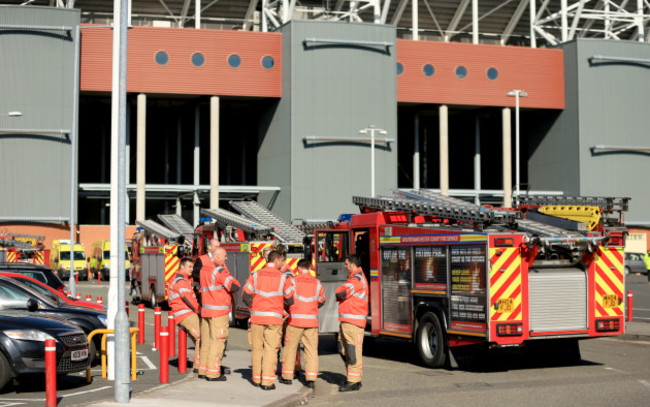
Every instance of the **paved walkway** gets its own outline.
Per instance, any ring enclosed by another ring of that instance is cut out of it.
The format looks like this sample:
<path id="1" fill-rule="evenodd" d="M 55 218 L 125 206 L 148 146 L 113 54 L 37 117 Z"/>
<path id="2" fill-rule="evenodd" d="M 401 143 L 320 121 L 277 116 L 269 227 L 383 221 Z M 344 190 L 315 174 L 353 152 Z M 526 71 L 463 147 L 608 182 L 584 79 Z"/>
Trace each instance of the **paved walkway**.
<path id="1" fill-rule="evenodd" d="M 212 406 L 257 406 L 275 407 L 284 406 L 295 406 L 307 403 L 312 391 L 304 386 L 297 380 L 291 385 L 276 384 L 276 390 L 266 392 L 251 385 L 250 351 L 234 349 L 228 350 L 225 364 L 233 369 L 232 373 L 225 382 L 209 382 L 197 379 L 195 374 L 189 373 L 187 378 L 172 384 L 159 386 L 148 391 L 136 394 L 131 400 L 129 404 L 135 406 L 157 407 L 161 406 L 178 407 L 189 405 L 195 407 Z M 626 333 L 622 338 L 632 340 L 650 340 L 650 323 L 642 322 L 626 322 Z M 123 405 L 110 401 L 88 404 L 95 407 L 112 407 Z"/>

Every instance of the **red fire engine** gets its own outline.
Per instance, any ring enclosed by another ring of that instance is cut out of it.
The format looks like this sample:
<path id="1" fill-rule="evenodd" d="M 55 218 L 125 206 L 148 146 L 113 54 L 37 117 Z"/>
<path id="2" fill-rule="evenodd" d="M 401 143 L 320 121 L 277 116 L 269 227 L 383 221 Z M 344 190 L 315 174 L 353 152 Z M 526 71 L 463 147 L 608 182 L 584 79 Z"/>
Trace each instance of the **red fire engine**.
<path id="1" fill-rule="evenodd" d="M 559 340 L 579 358 L 578 339 L 624 334 L 624 279 L 623 250 L 625 231 L 622 221 L 622 212 L 627 210 L 629 198 L 523 197 L 517 211 L 476 205 L 425 191 L 397 191 L 394 198 L 352 198 L 362 211 L 333 228 L 316 230 L 314 235 L 316 263 L 319 279 L 334 287 L 347 278 L 342 259 L 350 252 L 360 256 L 363 269 L 370 286 L 370 306 L 367 329 L 369 335 L 405 339 L 415 342 L 422 361 L 429 366 L 438 367 L 454 360 L 451 348 L 481 343 L 499 347 L 524 345 L 532 341 Z M 328 306 L 320 311 L 321 332 L 337 332 L 336 303 L 328 300 Z"/>
<path id="2" fill-rule="evenodd" d="M 50 251 L 45 249 L 43 242 L 45 237 L 41 236 L 7 233 L 0 237 L 0 261 L 11 263 L 16 262 L 20 262 L 38 264 L 49 264 L 49 255 Z"/>

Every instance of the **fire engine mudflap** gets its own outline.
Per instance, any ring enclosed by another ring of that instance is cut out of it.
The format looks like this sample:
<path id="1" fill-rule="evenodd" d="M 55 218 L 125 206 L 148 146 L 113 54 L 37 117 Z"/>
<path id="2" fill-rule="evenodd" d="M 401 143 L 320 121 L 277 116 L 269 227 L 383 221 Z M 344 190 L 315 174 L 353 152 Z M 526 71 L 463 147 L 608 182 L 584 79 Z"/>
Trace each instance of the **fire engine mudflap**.
<path id="1" fill-rule="evenodd" d="M 358 254 L 370 285 L 370 302 L 367 335 L 414 341 L 422 363 L 431 367 L 455 365 L 452 350 L 480 344 L 492 347 L 524 346 L 543 343 L 552 344 L 570 357 L 580 359 L 578 339 L 622 335 L 624 331 L 624 279 L 623 248 L 626 231 L 622 223 L 622 212 L 627 210 L 629 198 L 565 197 L 523 197 L 516 209 L 483 207 L 430 192 L 420 191 L 396 191 L 393 198 L 352 198 L 362 211 L 331 229 L 314 231 L 318 277 L 333 280 L 346 279 L 339 265 L 346 252 Z M 335 310 L 321 310 L 321 332 L 334 332 Z"/>

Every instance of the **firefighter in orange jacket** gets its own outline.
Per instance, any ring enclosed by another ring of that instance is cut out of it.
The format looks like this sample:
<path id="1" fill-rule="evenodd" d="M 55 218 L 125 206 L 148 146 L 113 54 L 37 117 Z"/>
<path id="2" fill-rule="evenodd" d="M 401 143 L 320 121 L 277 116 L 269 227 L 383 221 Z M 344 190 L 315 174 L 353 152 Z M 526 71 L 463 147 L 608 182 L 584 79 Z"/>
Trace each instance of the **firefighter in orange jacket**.
<path id="1" fill-rule="evenodd" d="M 226 377 L 222 374 L 221 363 L 229 333 L 229 314 L 231 310 L 231 294 L 237 291 L 240 287 L 239 283 L 229 272 L 225 265 L 227 254 L 226 249 L 219 247 L 215 247 L 212 253 L 212 261 L 204 263 L 200 275 L 200 285 L 202 302 L 201 315 L 202 319 L 201 332 L 202 339 L 201 344 L 199 374 L 200 379 L 203 375 L 207 381 L 225 381 Z"/>
<path id="2" fill-rule="evenodd" d="M 304 346 L 305 360 L 305 376 L 306 386 L 314 389 L 314 383 L 318 375 L 318 338 L 319 332 L 318 309 L 325 304 L 326 297 L 321 282 L 310 274 L 310 261 L 303 259 L 297 263 L 297 274 L 294 279 L 295 287 L 294 304 L 290 306 L 288 324 L 285 335 L 283 354 L 282 377 L 278 380 L 284 384 L 291 384 L 294 377 L 294 367 L 301 338 Z"/>
<path id="3" fill-rule="evenodd" d="M 180 262 L 178 271 L 173 278 L 171 283 L 168 288 L 168 304 L 171 309 L 175 324 L 180 325 L 188 334 L 194 343 L 195 349 L 194 366 L 199 367 L 200 341 L 200 320 L 198 315 L 200 311 L 200 306 L 192 288 L 192 272 L 194 261 L 188 257 L 184 257 Z"/>
<path id="4" fill-rule="evenodd" d="M 360 265 L 360 258 L 355 255 L 350 255 L 345 258 L 344 268 L 350 273 L 347 281 L 336 289 L 336 298 L 339 303 L 339 314 L 340 328 L 338 341 L 339 351 L 346 364 L 347 374 L 347 382 L 338 387 L 340 392 L 355 391 L 361 389 L 362 367 L 362 348 L 368 310 L 368 285 Z"/>
<path id="5" fill-rule="evenodd" d="M 252 377 L 253 385 L 264 390 L 275 390 L 275 385 L 277 361 L 277 351 L 280 347 L 284 308 L 293 305 L 294 284 L 293 279 L 280 271 L 285 263 L 283 255 L 277 251 L 270 251 L 268 258 L 268 263 L 266 267 L 251 275 L 245 284 L 242 294 L 242 301 L 251 308 L 250 317 L 252 338 Z"/>

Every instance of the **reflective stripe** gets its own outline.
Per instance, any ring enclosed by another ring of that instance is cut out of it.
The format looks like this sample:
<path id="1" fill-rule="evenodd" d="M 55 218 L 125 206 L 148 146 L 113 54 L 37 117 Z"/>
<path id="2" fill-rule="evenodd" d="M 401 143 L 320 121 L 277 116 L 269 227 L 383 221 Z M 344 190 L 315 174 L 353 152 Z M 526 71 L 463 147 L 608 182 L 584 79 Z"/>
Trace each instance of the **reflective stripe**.
<path id="1" fill-rule="evenodd" d="M 281 292 L 267 292 L 257 289 L 253 291 L 255 292 L 253 293 L 258 294 L 264 297 L 268 297 L 283 296 L 283 293 Z"/>
<path id="2" fill-rule="evenodd" d="M 172 294 L 168 297 L 168 301 L 171 301 L 172 300 L 180 297 L 180 294 Z"/>
<path id="3" fill-rule="evenodd" d="M 251 291 L 253 294 L 255 291 L 255 290 L 251 284 L 250 283 L 246 283 L 246 284 L 244 288 L 248 288 L 250 292 Z"/>
<path id="4" fill-rule="evenodd" d="M 284 295 L 288 295 L 295 291 L 295 286 L 293 285 L 291 285 L 288 289 L 284 291 Z"/>
<path id="5" fill-rule="evenodd" d="M 184 314 L 189 313 L 193 312 L 192 311 L 188 309 L 184 309 L 186 310 L 183 310 L 173 313 L 173 317 L 177 317 Z"/>
<path id="6" fill-rule="evenodd" d="M 361 293 L 354 293 L 353 296 L 360 298 L 367 301 L 368 299 L 368 298 L 365 294 Z"/>
<path id="7" fill-rule="evenodd" d="M 291 314 L 291 318 L 306 319 L 318 319 L 318 316 L 316 315 L 298 314 Z"/>
<path id="8" fill-rule="evenodd" d="M 181 288 L 178 292 L 179 294 L 185 292 L 191 293 L 193 291 L 187 288 Z"/>
<path id="9" fill-rule="evenodd" d="M 216 266 L 212 273 L 211 285 L 214 286 L 216 285 L 216 280 L 217 274 L 223 270 L 225 269 L 221 266 Z"/>
<path id="10" fill-rule="evenodd" d="M 204 292 L 220 290 L 223 290 L 224 288 L 223 286 L 219 285 L 220 286 L 201 287 L 201 291 Z"/>
<path id="11" fill-rule="evenodd" d="M 202 306 L 203 309 L 220 310 L 229 310 L 232 308 L 229 306 L 215 306 L 207 304 L 206 304 Z"/>
<path id="12" fill-rule="evenodd" d="M 309 302 L 316 301 L 320 298 L 318 296 L 310 297 L 303 297 L 296 294 L 294 294 L 294 299 L 296 299 L 305 302 Z"/>
<path id="13" fill-rule="evenodd" d="M 229 276 L 225 281 L 223 285 L 227 287 L 228 286 L 229 286 L 231 281 L 235 279 L 231 276 Z"/>
<path id="14" fill-rule="evenodd" d="M 342 318 L 357 319 L 361 319 L 365 320 L 366 318 L 366 316 L 357 315 L 349 314 L 339 314 L 339 317 Z"/>
<path id="15" fill-rule="evenodd" d="M 274 317 L 283 318 L 283 315 L 279 313 L 270 312 L 252 311 L 251 310 L 251 315 L 254 316 L 269 316 Z"/>

